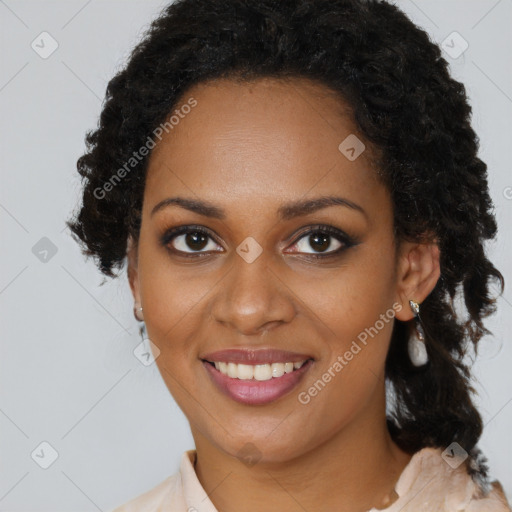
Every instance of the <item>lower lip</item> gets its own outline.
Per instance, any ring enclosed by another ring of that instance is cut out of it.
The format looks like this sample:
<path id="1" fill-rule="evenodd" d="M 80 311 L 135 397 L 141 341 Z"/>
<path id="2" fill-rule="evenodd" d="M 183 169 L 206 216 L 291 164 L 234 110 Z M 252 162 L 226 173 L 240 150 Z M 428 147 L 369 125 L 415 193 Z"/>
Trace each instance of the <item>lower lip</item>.
<path id="1" fill-rule="evenodd" d="M 219 371 L 210 363 L 203 361 L 204 366 L 219 390 L 234 400 L 243 404 L 256 405 L 265 404 L 273 401 L 287 394 L 297 386 L 303 376 L 309 369 L 313 362 L 309 360 L 298 369 L 279 377 L 274 377 L 265 381 L 259 381 L 254 379 L 246 380 L 228 377 Z"/>

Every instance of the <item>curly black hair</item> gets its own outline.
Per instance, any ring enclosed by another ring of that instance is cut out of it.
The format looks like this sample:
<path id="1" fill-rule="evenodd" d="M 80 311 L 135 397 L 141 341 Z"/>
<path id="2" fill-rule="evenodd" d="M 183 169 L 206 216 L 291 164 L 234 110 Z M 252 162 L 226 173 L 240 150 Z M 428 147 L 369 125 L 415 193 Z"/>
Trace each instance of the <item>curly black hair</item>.
<path id="1" fill-rule="evenodd" d="M 84 184 L 81 208 L 67 224 L 86 256 L 94 256 L 103 275 L 115 277 L 114 268 L 123 268 L 129 234 L 137 243 L 148 155 L 143 158 L 113 186 L 105 186 L 168 117 L 192 85 L 222 78 L 248 81 L 262 77 L 311 79 L 339 95 L 351 108 L 358 129 L 378 157 L 379 173 L 391 193 L 394 207 L 394 232 L 398 240 L 433 241 L 439 243 L 441 274 L 438 283 L 420 307 L 429 362 L 420 368 L 412 365 L 407 354 L 408 322 L 396 321 L 386 362 L 386 377 L 394 392 L 395 403 L 386 420 L 393 439 L 403 450 L 411 454 L 426 446 L 445 448 L 456 440 L 469 454 L 465 467 L 476 481 L 488 483 L 485 459 L 476 445 L 483 431 L 482 419 L 471 398 L 471 372 L 463 361 L 471 345 L 477 353 L 479 339 L 492 332 L 485 328 L 482 319 L 496 311 L 496 299 L 490 295 L 492 281 L 497 281 L 503 294 L 504 278 L 484 254 L 484 240 L 496 238 L 497 228 L 487 182 L 487 165 L 477 156 L 479 140 L 470 124 L 471 110 L 463 84 L 453 79 L 438 46 L 396 6 L 381 0 L 179 0 L 165 7 L 133 50 L 126 66 L 110 80 L 97 129 L 86 134 L 87 151 L 76 163 Z M 457 300 L 465 311 L 456 312 Z"/>

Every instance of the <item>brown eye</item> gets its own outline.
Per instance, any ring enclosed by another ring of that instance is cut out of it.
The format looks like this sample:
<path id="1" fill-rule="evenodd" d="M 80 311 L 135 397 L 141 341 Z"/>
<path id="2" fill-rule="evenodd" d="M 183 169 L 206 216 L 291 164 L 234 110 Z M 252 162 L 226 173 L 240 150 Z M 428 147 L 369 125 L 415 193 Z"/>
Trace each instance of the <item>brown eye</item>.
<path id="1" fill-rule="evenodd" d="M 179 238 L 184 237 L 181 243 L 185 246 L 192 249 L 194 251 L 199 251 L 203 249 L 207 244 L 209 236 L 199 232 L 191 232 L 180 236 L 176 238 L 179 240 Z M 183 250 L 180 246 L 179 250 Z"/>
<path id="2" fill-rule="evenodd" d="M 297 244 L 298 252 L 308 253 L 309 252 L 318 252 L 323 253 L 330 252 L 334 252 L 342 246 L 341 242 L 333 238 L 333 236 L 329 234 L 317 231 L 302 237 Z M 307 248 L 312 248 L 314 251 L 308 251 Z"/>
<path id="3" fill-rule="evenodd" d="M 183 226 L 169 230 L 164 235 L 161 241 L 162 245 L 169 247 L 170 245 L 171 250 L 177 253 L 192 254 L 196 253 L 199 254 L 206 252 L 217 250 L 219 246 L 214 241 L 208 231 L 201 227 L 187 226 Z"/>
<path id="4" fill-rule="evenodd" d="M 327 257 L 336 255 L 342 252 L 347 248 L 356 244 L 350 237 L 339 230 L 330 226 L 316 226 L 301 234 L 303 235 L 292 246 L 294 249 L 290 252 L 307 254 L 313 257 Z"/>

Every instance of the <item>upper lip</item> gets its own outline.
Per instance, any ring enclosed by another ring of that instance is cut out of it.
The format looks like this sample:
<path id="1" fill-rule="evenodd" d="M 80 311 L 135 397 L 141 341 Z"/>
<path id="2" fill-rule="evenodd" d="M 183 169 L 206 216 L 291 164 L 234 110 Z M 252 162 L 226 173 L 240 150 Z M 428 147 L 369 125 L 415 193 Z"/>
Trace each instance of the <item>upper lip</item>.
<path id="1" fill-rule="evenodd" d="M 259 364 L 267 364 L 279 362 L 281 363 L 292 362 L 298 362 L 313 359 L 310 355 L 275 349 L 237 349 L 233 348 L 207 353 L 199 358 L 211 362 L 225 362 Z"/>

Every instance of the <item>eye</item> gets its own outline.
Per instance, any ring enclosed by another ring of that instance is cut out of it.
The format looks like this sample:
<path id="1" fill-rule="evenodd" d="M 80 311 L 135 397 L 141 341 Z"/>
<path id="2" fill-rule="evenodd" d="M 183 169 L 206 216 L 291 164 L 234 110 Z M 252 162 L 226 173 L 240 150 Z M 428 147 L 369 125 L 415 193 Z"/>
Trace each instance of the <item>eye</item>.
<path id="1" fill-rule="evenodd" d="M 165 232 L 161 239 L 162 245 L 167 247 L 172 251 L 176 253 L 182 253 L 186 255 L 198 255 L 207 252 L 215 251 L 220 246 L 215 243 L 212 236 L 208 230 L 200 226 L 181 226 L 169 230 Z"/>
<path id="2" fill-rule="evenodd" d="M 305 231 L 294 245 L 299 249 L 290 252 L 304 253 L 311 255 L 310 257 L 316 258 L 331 257 L 340 253 L 347 248 L 356 243 L 347 235 L 341 231 L 330 226 L 315 226 Z M 312 252 L 307 250 L 312 248 Z"/>
<path id="3" fill-rule="evenodd" d="M 308 258 L 325 258 L 335 256 L 357 243 L 351 237 L 340 230 L 331 226 L 316 225 L 302 232 L 299 238 L 292 247 L 297 247 L 297 250 L 291 250 L 292 253 L 308 254 Z M 208 229 L 201 226 L 189 225 L 168 229 L 161 238 L 161 244 L 175 254 L 186 257 L 201 257 L 213 252 L 223 252 L 222 247 L 216 243 L 213 236 Z"/>

